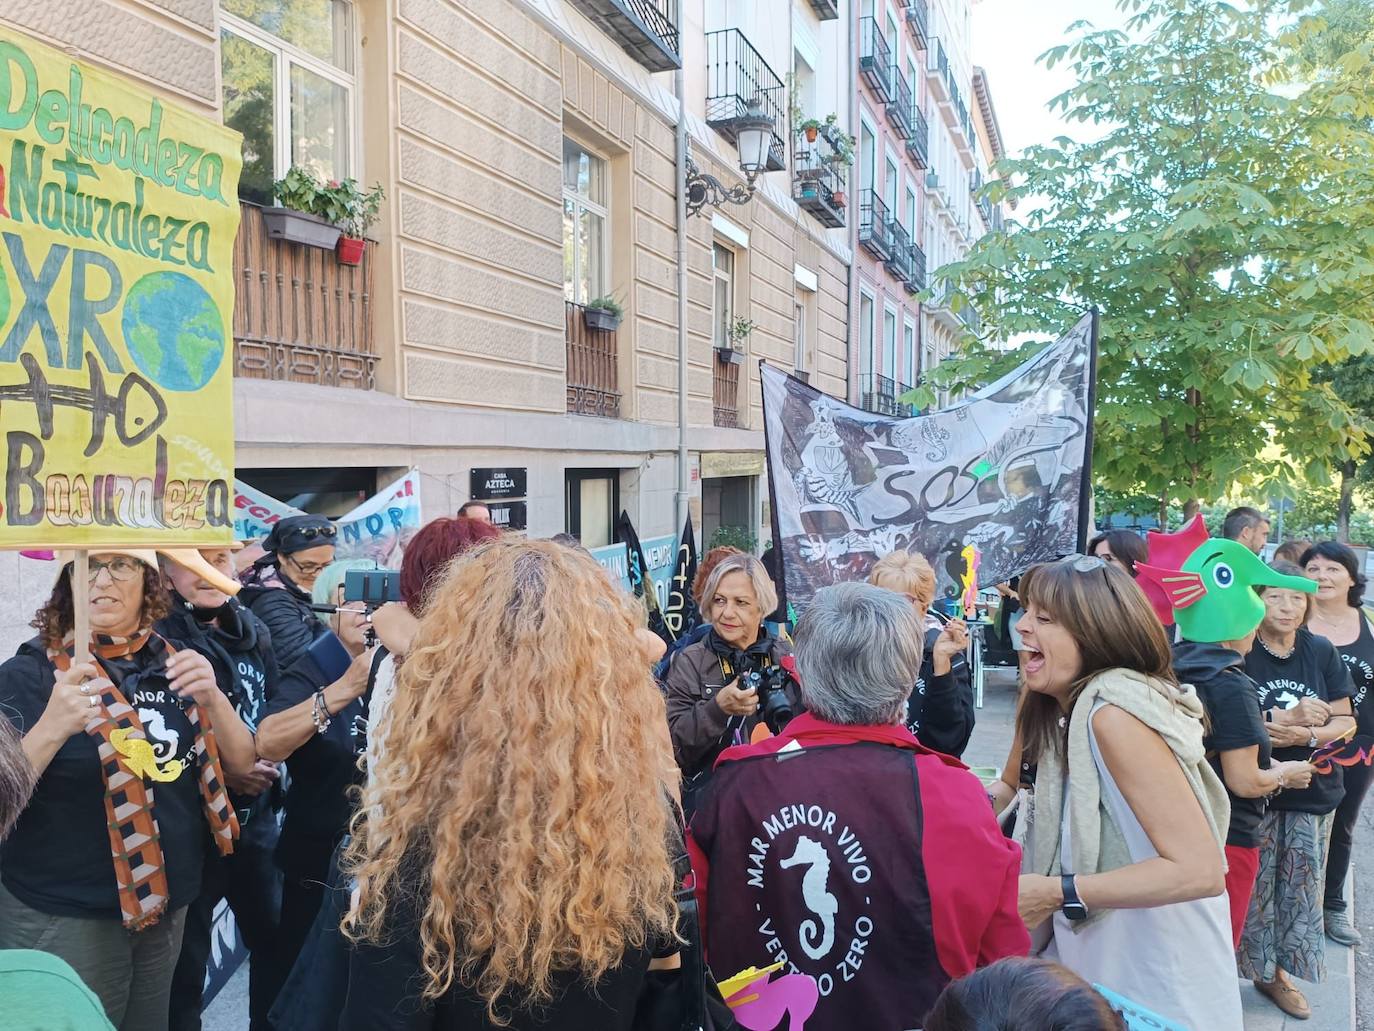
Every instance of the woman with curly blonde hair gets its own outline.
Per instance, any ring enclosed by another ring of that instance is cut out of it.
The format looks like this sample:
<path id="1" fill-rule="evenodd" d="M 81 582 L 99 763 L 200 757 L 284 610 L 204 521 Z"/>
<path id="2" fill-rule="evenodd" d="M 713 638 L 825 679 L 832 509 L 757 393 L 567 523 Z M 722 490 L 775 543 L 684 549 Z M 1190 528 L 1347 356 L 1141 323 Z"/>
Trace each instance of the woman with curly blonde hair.
<path id="1" fill-rule="evenodd" d="M 356 897 L 343 929 L 356 944 L 349 957 L 349 988 L 339 1031 L 405 1028 L 628 1029 L 651 956 L 675 951 L 672 858 L 680 847 L 672 800 L 678 777 L 668 736 L 664 703 L 644 663 L 627 659 L 636 653 L 636 610 L 592 558 L 551 542 L 502 539 L 457 560 L 434 592 L 397 680 L 381 758 L 364 796 L 345 864 L 356 880 Z"/>

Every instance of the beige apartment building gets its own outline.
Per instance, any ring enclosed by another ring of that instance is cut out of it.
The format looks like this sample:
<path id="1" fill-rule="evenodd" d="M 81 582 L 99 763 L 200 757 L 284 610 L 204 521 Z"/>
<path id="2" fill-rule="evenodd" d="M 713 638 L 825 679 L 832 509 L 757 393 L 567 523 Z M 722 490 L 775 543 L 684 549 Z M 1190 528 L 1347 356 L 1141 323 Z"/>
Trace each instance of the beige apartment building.
<path id="1" fill-rule="evenodd" d="M 572 530 L 591 547 L 609 542 L 618 509 L 628 509 L 643 538 L 676 532 L 679 355 L 675 67 L 681 66 L 692 159 L 728 187 L 743 182 L 734 137 L 751 104 L 775 120 L 767 168 L 751 201 L 706 208 L 686 221 L 686 366 L 690 504 L 700 535 L 731 525 L 757 537 L 767 509 L 757 363 L 764 359 L 843 397 L 848 391 L 849 232 L 844 209 L 819 210 L 792 133 L 798 119 L 836 113 L 832 136 L 849 129 L 852 42 L 843 0 L 682 0 L 580 0 L 0 0 L 0 23 L 130 77 L 245 134 L 241 226 L 235 253 L 235 415 L 238 474 L 249 484 L 307 509 L 336 515 L 413 465 L 421 471 L 425 515 L 451 514 L 469 496 L 472 469 L 525 469 L 527 488 L 508 515 L 538 537 Z M 267 236 L 260 206 L 271 203 L 271 183 L 294 164 L 384 187 L 386 198 L 362 265 L 345 266 L 330 252 Z M 625 309 L 616 331 L 589 329 L 585 307 L 609 294 Z M 846 168 L 834 160 L 826 167 L 843 191 Z"/>

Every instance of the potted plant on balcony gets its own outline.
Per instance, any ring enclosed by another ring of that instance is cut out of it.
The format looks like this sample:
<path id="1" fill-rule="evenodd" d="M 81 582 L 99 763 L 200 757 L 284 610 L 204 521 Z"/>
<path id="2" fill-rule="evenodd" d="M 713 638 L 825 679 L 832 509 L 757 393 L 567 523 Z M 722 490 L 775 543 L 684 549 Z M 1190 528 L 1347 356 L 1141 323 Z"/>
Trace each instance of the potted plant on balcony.
<path id="1" fill-rule="evenodd" d="M 583 311 L 584 324 L 588 330 L 596 332 L 613 332 L 617 330 L 623 318 L 623 308 L 613 296 L 606 295 L 595 298 L 588 302 Z"/>
<path id="2" fill-rule="evenodd" d="M 805 120 L 801 123 L 800 128 L 808 143 L 813 143 L 817 140 L 821 127 L 821 122 L 813 117 Z"/>
<path id="3" fill-rule="evenodd" d="M 294 165 L 282 179 L 273 183 L 273 195 L 280 206 L 263 207 L 262 212 L 265 226 L 269 237 L 325 249 L 334 249 L 341 234 L 340 227 L 319 213 L 321 191 L 326 187 L 312 171 Z"/>
<path id="4" fill-rule="evenodd" d="M 743 341 L 748 337 L 755 325 L 752 320 L 742 317 L 737 317 L 727 331 L 727 344 L 716 348 L 717 356 L 722 363 L 736 365 L 742 364 L 744 360 Z"/>
<path id="5" fill-rule="evenodd" d="M 832 202 L 834 207 L 838 209 L 842 209 L 846 207 L 847 201 L 845 190 L 835 190 L 832 194 Z"/>
<path id="6" fill-rule="evenodd" d="M 337 244 L 336 253 L 340 264 L 360 265 L 366 246 L 365 233 L 377 220 L 384 193 L 380 184 L 375 185 L 372 190 L 364 193 L 352 178 L 339 182 L 328 183 L 321 193 L 322 214 L 341 227 L 342 233 Z"/>

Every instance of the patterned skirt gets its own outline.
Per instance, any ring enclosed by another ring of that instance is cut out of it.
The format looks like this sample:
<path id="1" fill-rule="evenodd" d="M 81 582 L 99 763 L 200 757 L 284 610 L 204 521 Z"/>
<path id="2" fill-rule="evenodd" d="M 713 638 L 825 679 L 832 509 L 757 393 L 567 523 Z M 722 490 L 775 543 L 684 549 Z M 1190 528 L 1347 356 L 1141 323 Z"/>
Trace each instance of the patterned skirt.
<path id="1" fill-rule="evenodd" d="M 1325 942 L 1322 905 L 1325 867 L 1331 815 L 1269 810 L 1260 825 L 1260 847 L 1259 870 L 1236 960 L 1241 976 L 1260 982 L 1274 982 L 1277 968 L 1308 982 L 1321 982 L 1325 976 Z"/>

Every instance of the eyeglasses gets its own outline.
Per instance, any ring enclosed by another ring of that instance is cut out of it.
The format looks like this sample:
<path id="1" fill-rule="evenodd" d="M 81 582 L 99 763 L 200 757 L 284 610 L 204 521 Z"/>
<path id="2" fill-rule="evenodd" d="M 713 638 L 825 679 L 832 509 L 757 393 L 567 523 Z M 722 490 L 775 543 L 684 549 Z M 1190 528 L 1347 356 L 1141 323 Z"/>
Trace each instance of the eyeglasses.
<path id="1" fill-rule="evenodd" d="M 303 563 L 292 557 L 294 556 L 284 556 L 285 560 L 289 562 L 304 576 L 315 576 L 322 572 L 331 563 Z"/>
<path id="2" fill-rule="evenodd" d="M 118 556 L 107 562 L 101 562 L 94 559 L 88 559 L 88 582 L 94 585 L 102 571 L 108 571 L 112 580 L 119 582 L 127 582 L 140 575 L 144 564 L 137 560 L 124 556 Z"/>

